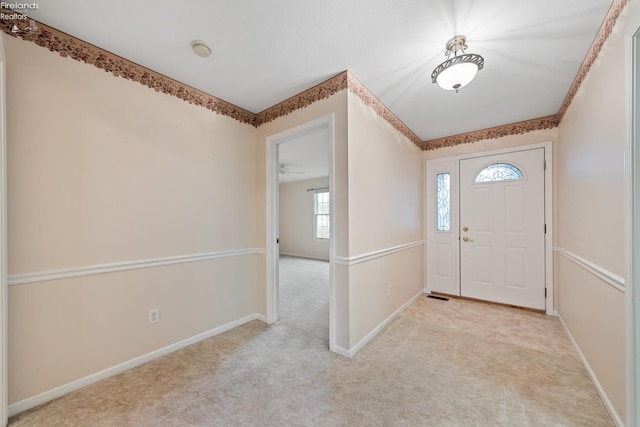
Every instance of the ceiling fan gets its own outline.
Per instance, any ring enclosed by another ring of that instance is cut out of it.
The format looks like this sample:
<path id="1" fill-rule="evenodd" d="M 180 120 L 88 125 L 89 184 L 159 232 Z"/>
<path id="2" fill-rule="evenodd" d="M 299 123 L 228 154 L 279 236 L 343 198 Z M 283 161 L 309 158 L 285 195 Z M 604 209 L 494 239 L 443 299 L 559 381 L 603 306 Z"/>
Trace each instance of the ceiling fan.
<path id="1" fill-rule="evenodd" d="M 291 165 L 283 164 L 279 164 L 279 173 L 281 176 L 288 175 L 302 175 L 306 173 L 304 170 L 297 170 L 291 167 Z"/>

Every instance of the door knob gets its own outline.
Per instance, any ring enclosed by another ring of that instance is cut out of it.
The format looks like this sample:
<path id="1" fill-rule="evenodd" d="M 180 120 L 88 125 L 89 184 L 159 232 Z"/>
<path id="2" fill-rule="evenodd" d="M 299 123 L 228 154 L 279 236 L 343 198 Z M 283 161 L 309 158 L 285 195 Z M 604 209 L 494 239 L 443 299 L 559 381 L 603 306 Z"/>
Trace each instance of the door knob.
<path id="1" fill-rule="evenodd" d="M 473 239 L 469 239 L 471 238 L 465 236 L 462 240 L 465 242 L 473 242 Z"/>

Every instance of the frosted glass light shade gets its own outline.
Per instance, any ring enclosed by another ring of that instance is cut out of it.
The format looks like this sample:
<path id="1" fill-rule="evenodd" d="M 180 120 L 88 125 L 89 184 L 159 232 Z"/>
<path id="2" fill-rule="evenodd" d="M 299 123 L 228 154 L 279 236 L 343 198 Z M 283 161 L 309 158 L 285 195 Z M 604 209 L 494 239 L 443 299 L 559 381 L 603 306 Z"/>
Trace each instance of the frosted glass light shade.
<path id="1" fill-rule="evenodd" d="M 437 66 L 432 73 L 432 82 L 438 84 L 442 89 L 449 90 L 457 90 L 469 84 L 475 77 L 478 71 L 484 68 L 484 58 L 476 54 L 464 54 L 449 59 Z"/>
<path id="2" fill-rule="evenodd" d="M 442 89 L 449 90 L 457 90 L 469 84 L 475 77 L 478 71 L 478 67 L 477 64 L 468 62 L 460 62 L 448 68 L 446 68 L 436 77 L 436 82 Z"/>

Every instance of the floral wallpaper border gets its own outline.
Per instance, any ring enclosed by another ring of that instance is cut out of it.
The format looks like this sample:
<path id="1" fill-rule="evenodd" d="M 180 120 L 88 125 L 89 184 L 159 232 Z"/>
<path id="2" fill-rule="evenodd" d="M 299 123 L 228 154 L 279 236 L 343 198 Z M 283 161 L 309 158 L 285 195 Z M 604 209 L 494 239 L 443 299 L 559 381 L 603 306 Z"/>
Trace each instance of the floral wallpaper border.
<path id="1" fill-rule="evenodd" d="M 614 0 L 596 37 L 591 47 L 581 66 L 579 71 L 566 96 L 560 109 L 557 114 L 558 118 L 559 123 L 566 112 L 593 64 L 601 51 L 604 44 L 610 36 L 617 21 L 626 5 L 628 4 L 629 0 Z"/>
<path id="2" fill-rule="evenodd" d="M 360 98 L 367 106 L 371 108 L 382 118 L 421 149 L 422 140 L 394 114 L 360 82 L 350 73 L 348 73 L 348 85 L 349 91 Z"/>
<path id="3" fill-rule="evenodd" d="M 383 104 L 360 82 L 349 71 L 343 71 L 337 75 L 309 89 L 259 113 L 258 112 L 256 123 L 258 126 L 269 122 L 298 110 L 306 107 L 321 99 L 325 99 L 342 90 L 347 89 L 352 93 L 359 97 L 366 105 L 373 109 L 376 113 L 419 147 L 422 142 L 420 138 L 414 133 Z"/>
<path id="4" fill-rule="evenodd" d="M 422 150 L 433 150 L 446 147 L 450 147 L 462 144 L 471 143 L 483 140 L 494 139 L 506 136 L 522 134 L 538 130 L 557 128 L 559 121 L 557 115 L 552 115 L 546 117 L 518 122 L 506 125 L 499 126 L 452 136 L 422 142 Z"/>
<path id="5" fill-rule="evenodd" d="M 285 116 L 297 110 L 302 109 L 318 101 L 328 98 L 334 94 L 347 88 L 347 72 L 344 71 L 317 85 L 279 103 L 257 114 L 255 124 L 257 126 L 270 122 L 280 117 Z"/>
<path id="6" fill-rule="evenodd" d="M 612 31 L 618 19 L 629 0 L 614 0 L 600 29 L 584 61 L 557 114 L 549 116 L 436 139 L 423 141 L 397 117 L 348 71 L 344 71 L 313 87 L 257 114 L 251 112 L 139 65 L 38 22 L 36 31 L 24 31 L 12 34 L 11 28 L 13 21 L 1 20 L 0 25 L 1 30 L 13 37 L 19 37 L 67 57 L 92 65 L 111 73 L 115 76 L 134 81 L 160 92 L 177 97 L 187 102 L 204 107 L 214 112 L 257 127 L 310 105 L 320 100 L 325 99 L 342 90 L 347 89 L 358 97 L 381 117 L 414 143 L 422 150 L 431 150 L 506 136 L 553 128 L 558 126 Z M 8 9 L 1 9 L 4 14 L 16 13 Z"/>
<path id="7" fill-rule="evenodd" d="M 158 73 L 116 55 L 38 22 L 36 31 L 25 31 L 15 34 L 11 32 L 12 21 L 0 20 L 0 27 L 3 31 L 11 36 L 16 36 L 58 53 L 63 57 L 68 57 L 94 66 L 119 77 L 134 81 L 160 92 L 177 97 L 191 104 L 199 105 L 217 113 L 230 117 L 240 122 L 255 125 L 255 114 Z M 17 14 L 9 9 L 1 9 L 4 14 Z"/>

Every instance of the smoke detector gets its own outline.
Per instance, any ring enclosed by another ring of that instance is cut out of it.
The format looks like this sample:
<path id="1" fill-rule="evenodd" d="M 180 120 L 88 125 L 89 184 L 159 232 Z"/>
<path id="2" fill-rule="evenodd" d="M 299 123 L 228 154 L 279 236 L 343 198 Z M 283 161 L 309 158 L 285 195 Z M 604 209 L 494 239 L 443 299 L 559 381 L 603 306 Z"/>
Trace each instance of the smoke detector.
<path id="1" fill-rule="evenodd" d="M 199 56 L 204 58 L 209 57 L 212 53 L 212 51 L 205 42 L 198 40 L 193 40 L 191 43 L 192 50 L 193 50 L 195 54 Z"/>

